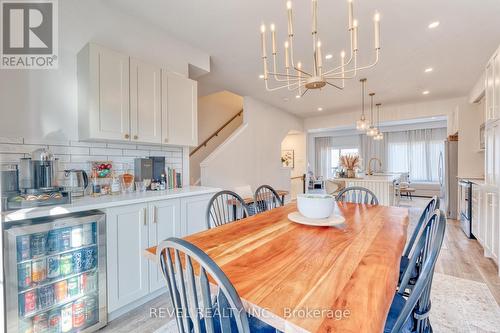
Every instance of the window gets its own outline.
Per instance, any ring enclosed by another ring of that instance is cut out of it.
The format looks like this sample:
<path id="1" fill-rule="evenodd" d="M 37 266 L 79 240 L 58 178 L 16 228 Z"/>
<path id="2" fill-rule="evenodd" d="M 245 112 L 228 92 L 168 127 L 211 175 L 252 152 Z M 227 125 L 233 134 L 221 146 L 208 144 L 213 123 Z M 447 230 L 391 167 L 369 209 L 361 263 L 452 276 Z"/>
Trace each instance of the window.
<path id="1" fill-rule="evenodd" d="M 331 174 L 335 174 L 339 166 L 339 161 L 341 156 L 346 155 L 359 155 L 359 149 L 357 148 L 332 148 L 331 151 Z"/>

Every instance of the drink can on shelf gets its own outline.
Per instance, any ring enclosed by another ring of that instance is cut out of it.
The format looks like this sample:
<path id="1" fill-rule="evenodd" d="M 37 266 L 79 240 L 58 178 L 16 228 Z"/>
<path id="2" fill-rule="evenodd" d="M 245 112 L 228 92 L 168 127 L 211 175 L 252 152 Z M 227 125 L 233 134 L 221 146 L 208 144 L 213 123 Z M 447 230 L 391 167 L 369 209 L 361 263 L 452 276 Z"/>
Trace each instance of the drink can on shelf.
<path id="1" fill-rule="evenodd" d="M 42 286 L 38 288 L 38 303 L 39 309 L 45 309 L 51 306 L 55 303 L 55 298 L 54 285 L 51 284 L 49 285 Z"/>
<path id="2" fill-rule="evenodd" d="M 30 236 L 30 240 L 31 254 L 32 257 L 37 257 L 44 256 L 46 253 L 46 249 L 47 233 L 35 233 Z"/>
<path id="3" fill-rule="evenodd" d="M 43 258 L 41 259 L 37 259 L 32 261 L 32 266 L 31 271 L 32 269 L 32 281 L 33 283 L 37 283 L 41 282 L 45 280 L 47 276 L 47 269 L 46 260 L 47 259 Z"/>
<path id="4" fill-rule="evenodd" d="M 65 276 L 73 273 L 73 257 L 71 253 L 67 253 L 60 256 L 59 267 L 60 265 L 60 275 Z"/>
<path id="5" fill-rule="evenodd" d="M 83 238 L 83 227 L 81 226 L 76 226 L 71 228 L 71 247 L 73 248 L 77 248 L 82 246 Z"/>
<path id="6" fill-rule="evenodd" d="M 28 235 L 22 235 L 17 237 L 17 255 L 18 261 L 27 260 L 31 258 L 30 241 L 30 236 Z"/>
<path id="7" fill-rule="evenodd" d="M 59 309 L 55 309 L 50 312 L 48 318 L 48 323 L 49 333 L 61 333 L 61 312 Z"/>
<path id="8" fill-rule="evenodd" d="M 31 262 L 26 262 L 18 264 L 18 286 L 20 289 L 24 289 L 30 287 L 31 285 L 32 273 L 31 266 Z"/>
<path id="9" fill-rule="evenodd" d="M 81 250 L 77 250 L 72 252 L 72 256 L 73 272 L 75 273 L 79 273 L 83 271 L 84 270 L 83 263 L 84 265 L 83 258 L 83 251 Z"/>
<path id="10" fill-rule="evenodd" d="M 94 243 L 94 238 L 93 225 L 89 223 L 83 225 L 83 237 L 82 244 L 86 246 L 86 245 L 90 245 Z"/>
<path id="11" fill-rule="evenodd" d="M 47 243 L 47 248 L 49 253 L 53 253 L 61 251 L 60 250 L 60 240 L 61 230 L 59 229 L 53 229 L 55 230 L 51 230 L 48 232 Z"/>
<path id="12" fill-rule="evenodd" d="M 33 323 L 31 318 L 28 318 L 24 319 L 20 319 L 19 322 L 19 333 L 32 333 L 33 331 Z"/>
<path id="13" fill-rule="evenodd" d="M 68 284 L 67 280 L 62 280 L 64 281 L 60 281 L 54 284 L 56 302 L 61 302 L 67 298 L 68 292 Z"/>
<path id="14" fill-rule="evenodd" d="M 97 299 L 93 297 L 89 297 L 85 299 L 85 320 L 86 324 L 91 324 L 97 321 L 97 309 L 98 311 Z"/>
<path id="15" fill-rule="evenodd" d="M 19 300 L 20 313 L 23 315 L 28 314 L 34 312 L 37 308 L 37 295 L 36 290 L 30 290 L 20 295 Z"/>
<path id="16" fill-rule="evenodd" d="M 43 313 L 33 317 L 33 333 L 46 333 L 48 329 L 48 315 L 47 313 Z"/>
<path id="17" fill-rule="evenodd" d="M 71 303 L 64 305 L 61 309 L 61 331 L 62 333 L 66 333 L 72 330 L 73 326 L 72 321 L 73 317 L 72 310 L 72 303 Z"/>
<path id="18" fill-rule="evenodd" d="M 79 282 L 79 278 L 77 277 L 73 277 L 69 279 L 68 280 L 68 293 L 69 297 L 73 297 L 78 295 L 80 292 Z"/>
<path id="19" fill-rule="evenodd" d="M 89 270 L 95 267 L 96 266 L 97 258 L 97 249 L 94 245 L 93 247 L 82 249 L 83 255 L 83 270 Z"/>
<path id="20" fill-rule="evenodd" d="M 82 274 L 82 281 L 84 278 L 85 288 L 83 289 L 85 293 L 89 293 L 97 290 L 97 286 L 98 282 L 97 280 L 98 276 L 97 272 L 89 272 L 85 274 L 84 273 L 84 277 Z"/>
<path id="21" fill-rule="evenodd" d="M 78 328 L 84 325 L 85 321 L 85 303 L 83 299 L 78 299 L 80 300 L 76 300 L 73 304 L 73 328 Z"/>
<path id="22" fill-rule="evenodd" d="M 71 238 L 72 230 L 69 226 L 68 228 L 64 228 L 60 230 L 59 241 L 60 239 L 59 247 L 59 251 L 65 251 L 71 249 Z"/>
<path id="23" fill-rule="evenodd" d="M 50 278 L 56 278 L 60 276 L 60 256 L 58 255 L 53 255 L 55 256 L 48 257 L 47 260 L 47 277 Z"/>

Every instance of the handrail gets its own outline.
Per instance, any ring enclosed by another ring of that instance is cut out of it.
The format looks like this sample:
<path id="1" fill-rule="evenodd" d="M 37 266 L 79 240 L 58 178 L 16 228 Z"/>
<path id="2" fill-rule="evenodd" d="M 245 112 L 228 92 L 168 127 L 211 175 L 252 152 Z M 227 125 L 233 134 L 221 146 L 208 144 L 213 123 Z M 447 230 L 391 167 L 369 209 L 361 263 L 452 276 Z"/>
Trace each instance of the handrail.
<path id="1" fill-rule="evenodd" d="M 230 119 L 227 121 L 221 126 L 211 135 L 199 145 L 191 152 L 190 153 L 190 157 L 196 153 L 197 151 L 203 147 L 206 147 L 208 142 L 215 137 L 227 126 L 235 119 L 243 113 L 243 109 L 242 109 Z"/>

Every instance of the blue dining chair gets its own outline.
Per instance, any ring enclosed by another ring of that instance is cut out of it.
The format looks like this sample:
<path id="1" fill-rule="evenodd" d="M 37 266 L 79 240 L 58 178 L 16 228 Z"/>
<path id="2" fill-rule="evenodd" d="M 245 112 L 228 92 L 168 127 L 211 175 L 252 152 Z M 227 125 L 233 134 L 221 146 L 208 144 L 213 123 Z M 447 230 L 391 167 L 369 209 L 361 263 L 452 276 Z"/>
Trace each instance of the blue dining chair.
<path id="1" fill-rule="evenodd" d="M 224 190 L 215 194 L 209 201 L 206 213 L 206 221 L 208 229 L 229 223 L 246 217 L 250 216 L 248 208 L 243 199 L 235 192 Z"/>
<path id="2" fill-rule="evenodd" d="M 347 187 L 340 191 L 337 195 L 336 200 L 341 202 L 360 203 L 375 205 L 380 204 L 375 194 L 370 190 L 366 188 L 358 186 L 353 186 L 351 187 Z"/>
<path id="3" fill-rule="evenodd" d="M 160 243 L 157 249 L 157 259 L 167 284 L 173 306 L 175 310 L 177 326 L 180 333 L 275 333 L 276 329 L 266 324 L 253 316 L 248 315 L 235 288 L 221 269 L 207 254 L 194 245 L 182 239 L 176 238 L 170 238 Z"/>
<path id="4" fill-rule="evenodd" d="M 429 318 L 430 310 L 431 306 L 430 297 L 435 265 L 441 249 L 444 237 L 446 225 L 446 217 L 442 212 L 436 211 L 426 224 L 421 236 L 416 242 L 414 254 L 411 258 L 408 268 L 405 272 L 400 286 L 393 299 L 385 325 L 384 333 L 432 333 L 432 327 Z M 411 292 L 408 297 L 403 296 L 411 278 L 411 272 L 417 265 L 419 263 L 421 268 L 415 284 Z"/>
<path id="5" fill-rule="evenodd" d="M 440 199 L 435 195 L 427 204 L 422 212 L 413 232 L 411 237 L 406 245 L 403 256 L 402 255 L 400 266 L 400 278 L 401 278 L 408 265 L 409 261 L 414 249 L 415 242 L 422 232 L 424 227 L 429 219 L 435 211 L 435 210 L 440 208 Z"/>
<path id="6" fill-rule="evenodd" d="M 254 203 L 257 213 L 259 213 L 279 207 L 284 205 L 283 204 L 282 200 L 278 194 L 271 186 L 267 185 L 262 185 L 255 191 L 254 198 Z"/>

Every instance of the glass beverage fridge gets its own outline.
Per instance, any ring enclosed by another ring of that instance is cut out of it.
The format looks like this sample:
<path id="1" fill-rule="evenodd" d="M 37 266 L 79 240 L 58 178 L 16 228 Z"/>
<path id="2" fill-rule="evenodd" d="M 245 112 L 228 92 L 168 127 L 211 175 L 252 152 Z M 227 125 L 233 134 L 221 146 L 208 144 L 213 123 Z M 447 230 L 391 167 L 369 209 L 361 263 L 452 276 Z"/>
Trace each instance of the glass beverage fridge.
<path id="1" fill-rule="evenodd" d="M 106 272 L 105 215 L 96 211 L 80 214 L 74 214 L 61 218 L 43 218 L 13 222 L 5 222 L 4 227 L 4 235 L 5 305 L 7 333 L 29 333 L 34 332 L 60 333 L 93 332 L 106 325 L 107 321 L 106 294 Z"/>

